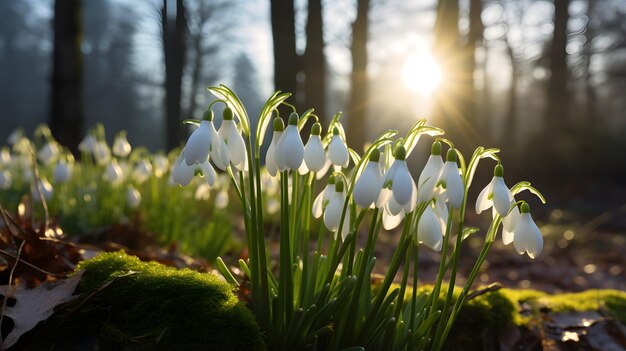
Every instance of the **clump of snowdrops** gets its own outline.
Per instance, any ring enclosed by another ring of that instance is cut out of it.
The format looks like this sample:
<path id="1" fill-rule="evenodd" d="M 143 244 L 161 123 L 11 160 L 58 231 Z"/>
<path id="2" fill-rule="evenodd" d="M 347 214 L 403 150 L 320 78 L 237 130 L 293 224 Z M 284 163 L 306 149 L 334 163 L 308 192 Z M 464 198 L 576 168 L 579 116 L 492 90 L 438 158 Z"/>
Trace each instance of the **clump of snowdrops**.
<path id="1" fill-rule="evenodd" d="M 249 260 L 239 260 L 240 269 L 248 276 L 245 282 L 237 280 L 220 258 L 218 264 L 221 272 L 232 285 L 249 284 L 252 307 L 272 349 L 344 349 L 355 347 L 376 350 L 441 349 L 500 228 L 505 245 L 513 242 L 516 251 L 534 258 L 542 251 L 543 239 L 526 202 L 515 200 L 515 195 L 525 189 L 544 199 L 527 181 L 508 188 L 504 181 L 504 169 L 495 149 L 477 148 L 468 161 L 443 135 L 443 130 L 426 125 L 425 120 L 418 121 L 404 137 L 399 138 L 396 131 L 390 130 L 377 137 L 362 155 L 347 147 L 344 129 L 337 113 L 324 132 L 312 109 L 299 114 L 285 101 L 291 94 L 276 92 L 266 102 L 259 117 L 256 131 L 251 129 L 249 118 L 241 101 L 227 86 L 208 88 L 218 99 L 209 105 L 202 120 L 186 120 L 198 127 L 190 136 L 174 167 L 173 178 L 181 184 L 187 182 L 195 175 L 202 177 L 212 186 L 215 181 L 215 166 L 228 174 L 243 209 Z M 483 189 L 475 203 L 478 214 L 492 207 L 492 221 L 484 233 L 483 247 L 458 296 L 453 295 L 462 242 L 470 235 L 478 235 L 479 229 L 464 225 L 469 190 L 478 164 L 487 158 L 495 163 L 493 180 Z M 401 233 L 382 284 L 371 286 L 371 274 L 376 261 L 374 251 L 381 229 L 391 230 L 401 226 Z M 264 219 L 270 210 L 264 186 L 278 186 L 280 217 L 280 251 L 276 269 L 272 269 Z M 442 253 L 437 279 L 430 292 L 418 292 L 418 254 L 424 248 Z M 422 136 L 433 138 L 431 155 L 416 181 L 405 162 Z M 225 105 L 223 122 L 216 130 L 212 108 L 217 102 Z M 279 105 L 289 105 L 293 110 L 285 125 L 278 112 Z M 300 131 L 308 122 L 313 126 L 305 146 Z M 403 261 L 404 269 L 399 286 L 392 285 Z M 321 221 L 315 245 L 312 230 L 315 221 Z M 262 169 L 261 146 L 269 143 Z M 365 247 L 358 246 L 356 236 L 366 235 Z M 265 137 L 270 126 L 273 130 L 270 142 Z M 324 185 L 317 195 L 317 183 Z M 412 264 L 413 276 L 408 276 Z"/>
<path id="2" fill-rule="evenodd" d="M 16 209 L 23 196 L 28 194 L 35 203 L 45 202 L 50 216 L 59 220 L 61 227 L 71 234 L 88 233 L 99 227 L 130 221 L 137 217 L 143 228 L 156 234 L 158 239 L 165 244 L 177 241 L 183 252 L 203 256 L 211 261 L 231 248 L 234 243 L 231 227 L 232 220 L 226 211 L 229 204 L 228 179 L 225 175 L 218 177 L 212 187 L 202 181 L 194 181 L 191 187 L 181 188 L 172 179 L 172 158 L 176 155 L 166 155 L 162 152 L 152 153 L 141 147 L 133 148 L 129 142 L 124 131 L 117 133 L 111 146 L 107 143 L 104 128 L 100 125 L 89 131 L 79 146 L 80 160 L 55 140 L 47 126 L 41 125 L 34 131 L 32 139 L 27 138 L 22 130 L 13 131 L 7 141 L 9 145 L 2 148 L 0 154 L 0 200 L 6 208 Z M 34 157 L 37 167 L 35 171 Z"/>

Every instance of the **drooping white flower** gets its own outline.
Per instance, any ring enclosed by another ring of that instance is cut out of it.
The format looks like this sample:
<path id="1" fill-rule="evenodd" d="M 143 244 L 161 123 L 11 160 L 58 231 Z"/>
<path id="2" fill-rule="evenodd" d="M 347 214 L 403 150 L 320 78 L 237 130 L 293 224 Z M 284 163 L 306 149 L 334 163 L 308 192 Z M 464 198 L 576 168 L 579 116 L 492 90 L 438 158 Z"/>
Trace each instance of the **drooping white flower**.
<path id="1" fill-rule="evenodd" d="M 482 190 L 478 196 L 476 204 L 476 213 L 479 214 L 483 211 L 493 206 L 500 216 L 506 217 L 509 211 L 511 204 L 512 196 L 510 191 L 506 185 L 503 178 L 503 168 L 499 163 L 494 170 L 494 176 L 489 184 Z"/>
<path id="2" fill-rule="evenodd" d="M 310 136 L 305 147 L 304 152 L 304 161 L 308 170 L 314 172 L 318 172 L 322 170 L 327 162 L 326 155 L 320 135 L 321 133 L 321 126 L 319 123 L 315 123 L 312 127 Z"/>
<path id="3" fill-rule="evenodd" d="M 109 148 L 109 147 L 105 141 L 98 141 L 95 145 L 93 153 L 95 159 L 98 164 L 102 166 L 103 165 L 108 164 L 111 159 L 111 152 Z"/>
<path id="4" fill-rule="evenodd" d="M 93 154 L 95 151 L 96 145 L 98 142 L 96 138 L 93 134 L 90 133 L 85 136 L 78 146 L 79 151 L 80 151 L 87 154 Z"/>
<path id="5" fill-rule="evenodd" d="M 280 171 L 293 170 L 298 170 L 303 162 L 304 158 L 304 145 L 300 136 L 298 126 L 298 116 L 296 113 L 292 113 L 289 118 L 289 122 L 277 143 L 275 152 L 276 164 Z"/>
<path id="6" fill-rule="evenodd" d="M 201 174 L 199 174 L 206 182 L 209 186 L 213 186 L 215 184 L 216 178 L 216 174 L 213 168 L 209 162 L 207 161 L 201 164 L 196 166 L 196 172 L 199 170 Z"/>
<path id="7" fill-rule="evenodd" d="M 54 182 L 58 184 L 62 184 L 68 182 L 71 178 L 73 171 L 73 164 L 65 160 L 60 160 L 56 165 L 53 171 L 53 176 Z"/>
<path id="8" fill-rule="evenodd" d="M 12 158 L 9 150 L 7 147 L 3 147 L 0 151 L 0 166 L 4 166 L 9 164 L 10 163 Z"/>
<path id="9" fill-rule="evenodd" d="M 193 131 L 184 147 L 182 155 L 186 165 L 190 166 L 205 162 L 208 158 L 211 149 L 213 136 L 211 132 L 212 120 L 205 119 L 200 122 L 200 124 L 197 129 Z"/>
<path id="10" fill-rule="evenodd" d="M 334 189 L 330 191 L 329 201 L 324 213 L 323 221 L 327 229 L 337 234 L 340 226 L 341 226 L 341 235 L 342 240 L 345 240 L 350 228 L 350 210 L 349 206 L 347 207 L 343 223 L 343 225 L 341 225 L 341 220 L 344 204 L 346 199 L 346 195 L 344 191 L 344 185 L 343 180 L 338 180 L 335 185 Z"/>
<path id="11" fill-rule="evenodd" d="M 349 163 L 349 154 L 347 146 L 345 142 L 342 138 L 337 127 L 333 128 L 333 135 L 330 143 L 328 147 L 328 155 L 331 162 L 334 166 L 343 167 L 347 167 Z"/>
<path id="12" fill-rule="evenodd" d="M 235 122 L 233 119 L 234 117 L 232 109 L 225 107 L 223 114 L 223 120 L 220 126 L 218 133 L 225 143 L 228 150 L 230 161 L 239 171 L 248 171 L 247 157 L 247 153 L 242 135 L 239 131 Z"/>
<path id="13" fill-rule="evenodd" d="M 12 184 L 12 178 L 11 173 L 7 170 L 4 170 L 0 171 L 0 189 L 1 189 L 5 190 L 10 188 Z"/>
<path id="14" fill-rule="evenodd" d="M 169 166 L 169 161 L 167 157 L 162 154 L 158 154 L 154 157 L 153 161 L 154 169 L 155 176 L 159 178 L 163 176 L 168 170 Z"/>
<path id="15" fill-rule="evenodd" d="M 151 177 L 153 173 L 153 169 L 152 165 L 149 160 L 144 158 L 139 161 L 134 168 L 132 173 L 132 177 L 137 183 L 141 184 Z"/>
<path id="16" fill-rule="evenodd" d="M 276 161 L 276 146 L 281 137 L 284 130 L 284 123 L 280 117 L 276 117 L 273 122 L 273 136 L 267 151 L 265 161 L 266 168 L 271 176 L 273 177 L 277 176 L 278 168 Z"/>
<path id="17" fill-rule="evenodd" d="M 44 164 L 49 166 L 56 160 L 60 152 L 60 150 L 56 142 L 52 141 L 48 141 L 39 151 L 37 155 L 39 160 Z"/>
<path id="18" fill-rule="evenodd" d="M 12 146 L 17 143 L 20 139 L 24 138 L 24 131 L 20 128 L 13 130 L 9 135 L 7 139 L 7 143 Z"/>
<path id="19" fill-rule="evenodd" d="M 444 164 L 444 163 L 441 157 L 441 143 L 437 141 L 432 145 L 431 154 L 423 170 L 422 171 L 418 180 L 418 203 L 424 203 L 430 201 L 435 195 L 435 189 L 440 179 Z"/>
<path id="20" fill-rule="evenodd" d="M 103 178 L 108 181 L 113 185 L 117 185 L 122 182 L 124 175 L 124 174 L 121 168 L 118 164 L 116 160 L 117 159 L 112 159 L 110 163 L 107 165 Z"/>
<path id="21" fill-rule="evenodd" d="M 41 202 L 40 191 L 46 201 L 51 200 L 54 193 L 54 190 L 52 186 L 45 178 L 41 178 L 38 182 L 39 183 L 34 185 L 31 195 L 34 202 Z"/>
<path id="22" fill-rule="evenodd" d="M 521 206 L 521 210 L 520 217 L 516 226 L 515 225 L 513 242 L 516 250 L 520 255 L 527 253 L 530 258 L 534 259 L 540 254 L 543 248 L 543 239 L 540 230 L 533 220 L 531 216 L 529 207 L 527 203 L 523 203 Z"/>
<path id="23" fill-rule="evenodd" d="M 398 205 L 403 208 L 406 213 L 410 213 L 415 209 L 417 201 L 417 188 L 406 163 L 406 149 L 400 144 L 396 149 L 394 153 L 395 160 L 385 175 L 383 182 L 383 187 L 387 187 L 390 183 L 391 187 L 391 195 L 397 204 Z M 393 214 L 394 213 L 393 208 L 390 208 Z"/>
<path id="24" fill-rule="evenodd" d="M 382 221 L 383 223 L 383 228 L 388 231 L 393 229 L 397 227 L 402 221 L 405 215 L 403 211 L 395 215 L 391 214 L 386 208 L 383 211 Z"/>
<path id="25" fill-rule="evenodd" d="M 187 186 L 191 181 L 194 175 L 195 167 L 187 165 L 186 161 L 185 161 L 183 156 L 184 150 L 177 159 L 172 169 L 171 178 L 173 182 L 178 184 L 182 186 Z"/>
<path id="26" fill-rule="evenodd" d="M 434 251 L 438 252 L 442 249 L 443 239 L 443 231 L 439 220 L 437 216 L 430 205 L 428 205 L 419 220 L 417 231 L 417 239 L 419 243 L 422 243 Z"/>
<path id="27" fill-rule="evenodd" d="M 142 198 L 141 194 L 138 190 L 133 187 L 129 185 L 127 189 L 126 196 L 126 200 L 127 204 L 130 209 L 134 209 L 138 208 L 141 203 Z"/>
<path id="28" fill-rule="evenodd" d="M 442 181 L 445 185 L 446 193 L 449 205 L 454 208 L 460 208 L 462 204 L 464 195 L 464 186 L 456 163 L 457 159 L 456 151 L 452 148 L 448 150 L 445 164 L 444 164 L 441 176 Z"/>
<path id="29" fill-rule="evenodd" d="M 379 163 L 380 153 L 378 149 L 374 149 L 371 154 L 368 162 L 365 168 L 355 183 L 353 193 L 354 200 L 356 204 L 364 208 L 370 207 L 378 198 L 381 190 L 382 172 L 381 167 Z"/>
<path id="30" fill-rule="evenodd" d="M 229 200 L 228 191 L 227 193 L 226 189 L 222 189 L 217 193 L 215 201 L 215 207 L 218 209 L 224 209 L 228 206 Z"/>
<path id="31" fill-rule="evenodd" d="M 334 176 L 330 176 L 327 186 L 318 195 L 314 201 L 312 208 L 312 214 L 314 218 L 320 218 L 324 212 L 324 210 L 328 204 L 329 199 L 333 192 L 334 192 L 336 181 Z"/>
<path id="32" fill-rule="evenodd" d="M 114 155 L 118 157 L 123 158 L 127 157 L 131 153 L 132 148 L 126 137 L 126 132 L 122 131 L 116 137 L 112 146 L 112 151 Z"/>

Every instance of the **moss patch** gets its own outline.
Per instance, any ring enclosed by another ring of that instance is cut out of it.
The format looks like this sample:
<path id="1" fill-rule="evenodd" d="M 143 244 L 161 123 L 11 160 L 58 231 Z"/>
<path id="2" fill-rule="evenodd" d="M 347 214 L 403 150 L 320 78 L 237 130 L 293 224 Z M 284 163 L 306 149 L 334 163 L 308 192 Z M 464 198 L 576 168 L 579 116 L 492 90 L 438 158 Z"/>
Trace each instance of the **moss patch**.
<path id="1" fill-rule="evenodd" d="M 186 269 L 179 270 L 154 263 L 146 263 L 120 252 L 103 254 L 81 263 L 77 268 L 86 270 L 76 292 L 82 294 L 78 299 L 59 308 L 51 318 L 23 336 L 15 349 L 49 349 L 68 350 L 98 347 L 102 349 L 192 349 L 225 350 L 265 350 L 264 342 L 253 315 L 231 292 L 230 286 L 212 274 L 205 274 Z"/>

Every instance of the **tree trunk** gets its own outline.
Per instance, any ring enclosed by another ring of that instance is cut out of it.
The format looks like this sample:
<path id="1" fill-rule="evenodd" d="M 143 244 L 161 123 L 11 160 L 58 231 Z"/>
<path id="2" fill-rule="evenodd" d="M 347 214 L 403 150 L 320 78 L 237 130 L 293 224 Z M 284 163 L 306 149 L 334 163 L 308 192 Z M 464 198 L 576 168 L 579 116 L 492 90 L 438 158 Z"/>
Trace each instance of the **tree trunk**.
<path id="1" fill-rule="evenodd" d="M 569 19 L 568 11 L 570 0 L 554 0 L 555 11 L 554 14 L 554 29 L 552 41 L 549 50 L 550 67 L 551 75 L 548 84 L 548 97 L 545 120 L 545 133 L 559 137 L 568 113 L 568 101 L 567 85 L 568 75 L 566 46 L 567 42 L 567 23 Z"/>
<path id="2" fill-rule="evenodd" d="M 484 26 L 481 18 L 482 8 L 482 0 L 470 0 L 469 19 L 469 26 L 468 41 L 466 45 L 466 53 L 467 57 L 466 64 L 466 75 L 464 81 L 468 93 L 467 104 L 467 112 L 477 130 L 484 136 L 488 136 L 487 127 L 484 118 L 479 111 L 477 103 L 477 95 L 474 75 L 476 71 L 476 47 L 483 47 L 483 38 Z"/>
<path id="3" fill-rule="evenodd" d="M 82 35 L 81 0 L 55 0 L 54 9 L 53 29 L 54 33 L 52 87 L 50 123 L 50 127 L 53 134 L 58 141 L 69 148 L 72 152 L 77 153 L 83 126 L 83 105 L 82 96 L 83 58 L 80 47 Z"/>
<path id="4" fill-rule="evenodd" d="M 505 34 L 504 39 L 507 49 L 507 54 L 508 54 L 511 66 L 511 79 L 509 91 L 508 109 L 505 117 L 503 135 L 499 138 L 502 144 L 507 143 L 509 148 L 514 147 L 516 144 L 515 135 L 516 137 L 515 129 L 516 131 L 517 110 L 518 102 L 517 95 L 518 79 L 519 75 L 518 70 L 519 70 L 517 61 L 511 44 L 506 34 Z M 509 152 L 513 152 L 513 150 L 509 150 Z"/>
<path id="5" fill-rule="evenodd" d="M 167 148 L 170 149 L 177 147 L 183 141 L 183 127 L 181 123 L 181 104 L 182 90 L 181 86 L 185 59 L 186 48 L 185 41 L 187 30 L 187 25 L 183 0 L 176 0 L 176 16 L 174 21 L 170 20 L 168 15 L 167 0 L 163 0 L 162 21 L 163 41 L 165 64 L 165 104 L 166 114 Z"/>
<path id="6" fill-rule="evenodd" d="M 306 109 L 311 108 L 315 108 L 315 113 L 322 120 L 328 117 L 326 113 L 326 65 L 324 53 L 322 10 L 321 0 L 308 0 L 308 16 L 306 30 L 307 41 L 306 48 L 303 59 L 305 76 L 305 101 L 304 106 Z M 309 134 L 303 132 L 303 136 Z"/>
<path id="7" fill-rule="evenodd" d="M 297 105 L 301 103 L 297 94 L 297 74 L 299 70 L 299 59 L 296 50 L 295 23 L 295 12 L 293 0 L 271 0 L 271 14 L 274 60 L 274 79 L 275 89 L 292 94 L 291 101 Z M 288 114 L 282 114 L 283 118 L 288 118 Z"/>
<path id="8" fill-rule="evenodd" d="M 348 110 L 348 126 L 350 129 L 347 134 L 348 144 L 358 152 L 361 152 L 365 142 L 366 135 L 365 134 L 367 125 L 366 116 L 366 110 L 368 102 L 368 83 L 367 70 L 368 56 L 367 52 L 368 30 L 368 15 L 370 4 L 370 0 L 357 0 L 357 15 L 352 27 L 352 43 L 351 47 L 352 59 L 351 92 Z"/>
<path id="9" fill-rule="evenodd" d="M 596 115 L 596 108 L 597 102 L 595 88 L 592 83 L 592 75 L 590 67 L 593 54 L 591 43 L 595 35 L 594 30 L 590 23 L 595 17 L 595 10 L 596 0 L 587 0 L 587 14 L 588 22 L 585 33 L 585 45 L 583 53 L 585 58 L 585 77 L 584 75 L 585 87 L 586 103 L 587 111 L 586 115 L 587 121 L 587 125 L 593 125 Z"/>

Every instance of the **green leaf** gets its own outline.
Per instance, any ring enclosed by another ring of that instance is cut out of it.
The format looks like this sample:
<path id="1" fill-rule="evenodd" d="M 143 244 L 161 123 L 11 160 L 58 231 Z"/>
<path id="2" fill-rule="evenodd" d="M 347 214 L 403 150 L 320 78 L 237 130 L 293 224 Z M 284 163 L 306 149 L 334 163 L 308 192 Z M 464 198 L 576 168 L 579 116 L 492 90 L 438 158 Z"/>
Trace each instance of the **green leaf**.
<path id="1" fill-rule="evenodd" d="M 267 101 L 262 109 L 259 119 L 256 134 L 256 146 L 258 150 L 263 143 L 266 132 L 268 126 L 271 121 L 272 113 L 281 103 L 292 95 L 289 93 L 281 93 L 280 91 L 276 91 Z"/>
<path id="2" fill-rule="evenodd" d="M 444 131 L 442 129 L 425 125 L 426 119 L 422 118 L 414 124 L 414 125 L 409 131 L 404 141 L 404 146 L 407 152 L 407 155 L 409 155 L 417 144 L 422 134 L 423 135 L 435 136 L 444 134 Z"/>
<path id="3" fill-rule="evenodd" d="M 522 191 L 526 190 L 535 195 L 540 199 L 543 204 L 546 204 L 546 200 L 543 194 L 538 190 L 535 187 L 531 186 L 531 183 L 527 181 L 522 181 L 512 186 L 511 191 L 512 195 L 516 195 Z"/>
<path id="4" fill-rule="evenodd" d="M 239 284 L 234 277 L 225 264 L 221 257 L 216 258 L 217 267 L 218 269 L 227 282 L 235 286 L 239 286 Z"/>
<path id="5" fill-rule="evenodd" d="M 192 119 L 185 119 L 184 121 L 183 119 L 183 124 L 189 124 L 198 126 L 202 123 L 201 122 L 200 120 Z"/>
<path id="6" fill-rule="evenodd" d="M 238 117 L 240 121 L 243 131 L 246 136 L 250 136 L 250 125 L 249 118 L 245 109 L 241 101 L 235 93 L 231 89 L 224 85 L 220 83 L 219 87 L 210 87 L 207 89 L 217 97 L 226 101 L 228 106 L 233 110 Z"/>
<path id="7" fill-rule="evenodd" d="M 466 227 L 463 229 L 462 236 L 462 240 L 466 240 L 469 236 L 475 233 L 479 232 L 480 229 L 476 227 Z"/>
<path id="8" fill-rule="evenodd" d="M 307 110 L 300 116 L 300 118 L 298 122 L 298 129 L 301 130 L 304 126 L 309 118 L 314 118 L 315 122 L 318 122 L 318 120 L 317 116 L 311 114 L 315 111 L 313 110 L 315 109 L 311 108 Z"/>

